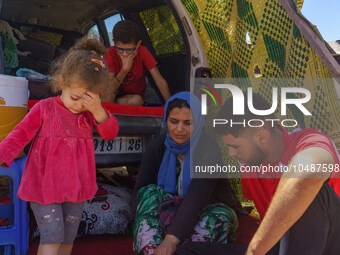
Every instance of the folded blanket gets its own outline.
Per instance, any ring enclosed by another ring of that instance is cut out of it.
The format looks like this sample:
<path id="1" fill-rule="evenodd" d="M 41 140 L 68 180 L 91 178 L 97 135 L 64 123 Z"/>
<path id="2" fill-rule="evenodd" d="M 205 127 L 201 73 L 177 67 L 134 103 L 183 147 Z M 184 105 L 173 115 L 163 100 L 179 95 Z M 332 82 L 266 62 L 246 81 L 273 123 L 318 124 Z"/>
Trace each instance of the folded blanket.
<path id="1" fill-rule="evenodd" d="M 24 77 L 29 79 L 38 80 L 46 81 L 50 80 L 50 77 L 42 74 L 31 69 L 25 68 L 21 68 L 16 71 L 16 76 L 20 77 Z"/>

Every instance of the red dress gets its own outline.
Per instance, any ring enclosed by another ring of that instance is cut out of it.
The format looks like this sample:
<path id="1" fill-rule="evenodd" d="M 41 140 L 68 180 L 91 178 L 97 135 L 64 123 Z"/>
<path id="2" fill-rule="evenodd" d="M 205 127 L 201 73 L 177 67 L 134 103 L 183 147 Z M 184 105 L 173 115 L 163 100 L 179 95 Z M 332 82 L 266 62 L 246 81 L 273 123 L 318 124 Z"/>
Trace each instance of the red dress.
<path id="1" fill-rule="evenodd" d="M 141 45 L 138 49 L 138 53 L 133 62 L 131 69 L 126 76 L 123 81 L 119 88 L 119 92 L 121 92 L 124 94 L 137 94 L 143 97 L 145 92 L 146 86 L 146 72 L 150 70 L 158 64 L 147 48 Z M 118 74 L 122 67 L 122 63 L 121 59 L 118 54 L 115 47 L 111 46 L 108 50 L 104 57 L 105 60 L 108 66 L 109 71 L 115 73 L 113 74 Z"/>
<path id="2" fill-rule="evenodd" d="M 86 112 L 78 114 L 73 114 L 64 106 L 59 97 L 52 97 L 38 102 L 0 145 L 0 159 L 7 165 L 11 165 L 15 157 L 23 150 L 24 146 L 32 140 L 32 142 L 19 189 L 18 195 L 22 200 L 38 202 L 44 204 L 67 202 L 81 202 L 92 198 L 96 192 L 97 188 L 93 137 L 92 136 L 93 129 L 94 127 L 103 139 L 115 139 L 119 129 L 117 119 L 112 115 L 104 122 L 97 124 L 93 116 L 90 112 Z"/>

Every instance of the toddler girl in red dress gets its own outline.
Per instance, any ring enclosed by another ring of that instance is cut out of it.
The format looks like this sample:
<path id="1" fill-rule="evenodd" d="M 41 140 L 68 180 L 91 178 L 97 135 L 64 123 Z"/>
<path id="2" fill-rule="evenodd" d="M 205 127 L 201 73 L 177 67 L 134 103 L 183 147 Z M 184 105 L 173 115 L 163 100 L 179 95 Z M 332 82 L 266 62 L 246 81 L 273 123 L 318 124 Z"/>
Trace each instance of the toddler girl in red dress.
<path id="1" fill-rule="evenodd" d="M 39 101 L 29 112 L 26 116 L 0 144 L 0 165 L 10 166 L 13 161 L 28 143 L 32 141 L 19 190 L 18 195 L 21 199 L 29 201 L 37 222 L 40 232 L 40 244 L 38 250 L 38 255 L 47 254 L 59 254 L 70 255 L 82 214 L 84 202 L 94 196 L 97 190 L 94 148 L 92 133 L 94 127 L 103 139 L 115 139 L 119 129 L 117 119 L 101 106 L 101 96 L 110 94 L 111 80 L 106 66 L 101 55 L 105 53 L 105 48 L 99 41 L 84 38 L 73 47 L 60 59 L 53 64 L 51 85 L 57 90 L 61 91 L 61 95 Z"/>

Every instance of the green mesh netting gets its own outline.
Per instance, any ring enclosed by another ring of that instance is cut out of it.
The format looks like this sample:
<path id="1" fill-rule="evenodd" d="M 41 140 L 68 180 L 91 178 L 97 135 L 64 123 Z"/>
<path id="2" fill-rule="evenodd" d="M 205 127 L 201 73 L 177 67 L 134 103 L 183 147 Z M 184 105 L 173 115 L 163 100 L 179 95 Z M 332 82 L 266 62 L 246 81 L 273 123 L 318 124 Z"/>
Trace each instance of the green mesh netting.
<path id="1" fill-rule="evenodd" d="M 294 0 L 294 2 L 298 11 L 302 11 L 301 10 L 303 6 L 304 0 Z"/>
<path id="2" fill-rule="evenodd" d="M 184 44 L 183 40 L 176 22 L 174 17 L 171 12 L 168 6 L 162 6 L 140 12 L 139 14 L 145 26 L 153 46 L 155 50 L 156 55 L 160 56 L 170 54 L 181 52 L 183 50 Z"/>
<path id="3" fill-rule="evenodd" d="M 332 137 L 339 149 L 340 147 L 340 109 L 334 86 L 331 82 L 331 74 L 295 25 L 278 0 L 182 0 L 200 36 L 214 77 L 219 78 L 245 78 L 238 86 L 242 88 L 253 86 L 256 91 L 267 99 L 271 99 L 272 87 L 266 83 L 269 79 L 260 79 L 264 82 L 253 83 L 256 77 L 273 78 L 290 78 L 295 80 L 287 86 L 301 87 L 305 86 L 313 96 L 309 105 L 313 118 L 305 118 L 299 115 L 298 111 L 289 110 L 287 118 L 293 117 L 299 121 L 301 127 L 310 127 L 322 130 Z M 289 0 L 295 3 L 297 10 L 301 10 L 304 0 Z M 301 79 L 310 79 L 314 81 L 304 85 Z"/>
<path id="4" fill-rule="evenodd" d="M 340 112 L 334 86 L 329 85 L 331 74 L 294 24 L 278 0 L 182 0 L 190 15 L 196 27 L 202 41 L 214 77 L 241 78 L 245 79 L 241 86 L 253 86 L 256 91 L 269 99 L 271 95 L 271 87 L 261 83 L 251 84 L 251 80 L 256 77 L 254 71 L 255 67 L 260 71 L 261 77 L 270 78 L 281 78 L 304 79 L 311 78 L 314 82 L 307 85 L 313 96 L 311 103 L 313 118 L 304 119 L 303 126 L 320 129 L 332 136 L 340 130 Z M 303 0 L 293 0 L 298 9 L 302 8 Z M 303 86 L 303 83 L 296 82 L 290 86 Z M 336 137 L 336 144 L 340 147 L 340 140 Z"/>

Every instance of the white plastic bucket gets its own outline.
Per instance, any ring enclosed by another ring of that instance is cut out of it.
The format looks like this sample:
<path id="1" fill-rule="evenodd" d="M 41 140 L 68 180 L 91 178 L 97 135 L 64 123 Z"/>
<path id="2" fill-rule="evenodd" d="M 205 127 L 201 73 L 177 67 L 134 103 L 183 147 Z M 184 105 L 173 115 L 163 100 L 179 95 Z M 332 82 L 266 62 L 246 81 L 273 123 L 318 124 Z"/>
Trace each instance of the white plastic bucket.
<path id="1" fill-rule="evenodd" d="M 12 130 L 24 117 L 27 113 L 28 91 L 28 81 L 24 78 L 0 74 L 0 141 L 4 139 Z"/>

